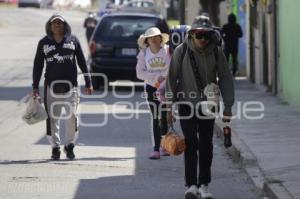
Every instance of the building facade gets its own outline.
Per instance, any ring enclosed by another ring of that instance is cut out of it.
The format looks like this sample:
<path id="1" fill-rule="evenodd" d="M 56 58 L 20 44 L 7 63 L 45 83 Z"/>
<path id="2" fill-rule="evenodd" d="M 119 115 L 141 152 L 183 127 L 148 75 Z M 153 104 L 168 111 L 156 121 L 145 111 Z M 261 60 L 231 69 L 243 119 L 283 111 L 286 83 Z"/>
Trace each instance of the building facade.
<path id="1" fill-rule="evenodd" d="M 300 92 L 297 91 L 300 71 L 300 57 L 297 53 L 300 42 L 299 36 L 300 32 L 297 21 L 299 13 L 300 4 L 300 0 L 226 0 L 220 4 L 220 21 L 221 25 L 226 22 L 224 13 L 227 14 L 231 12 L 235 13 L 242 28 L 245 36 L 240 40 L 239 64 L 241 74 L 246 76 L 253 83 L 264 87 L 267 92 L 270 92 L 290 104 L 300 107 Z M 191 24 L 194 17 L 198 15 L 201 8 L 199 1 L 191 0 L 186 0 L 185 16 L 186 24 Z"/>

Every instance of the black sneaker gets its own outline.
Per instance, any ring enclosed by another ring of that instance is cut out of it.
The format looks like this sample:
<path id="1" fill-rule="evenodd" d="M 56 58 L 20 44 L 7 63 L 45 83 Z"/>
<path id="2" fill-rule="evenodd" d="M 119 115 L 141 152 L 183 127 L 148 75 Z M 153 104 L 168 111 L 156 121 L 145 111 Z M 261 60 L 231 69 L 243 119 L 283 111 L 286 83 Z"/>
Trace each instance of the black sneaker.
<path id="1" fill-rule="evenodd" d="M 59 147 L 55 147 L 53 148 L 52 149 L 52 154 L 51 159 L 54 160 L 59 160 L 60 158 L 60 152 L 61 154 L 60 149 Z"/>
<path id="2" fill-rule="evenodd" d="M 73 160 L 75 157 L 75 155 L 73 151 L 74 147 L 74 144 L 72 143 L 67 146 L 65 144 L 64 149 L 65 154 L 66 152 L 66 157 L 71 160 Z"/>

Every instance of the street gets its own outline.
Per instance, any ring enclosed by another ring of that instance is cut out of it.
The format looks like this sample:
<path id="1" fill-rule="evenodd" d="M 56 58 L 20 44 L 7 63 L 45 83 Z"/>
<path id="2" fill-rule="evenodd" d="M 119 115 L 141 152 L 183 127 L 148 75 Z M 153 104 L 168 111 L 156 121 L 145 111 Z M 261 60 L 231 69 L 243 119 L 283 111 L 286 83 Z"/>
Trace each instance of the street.
<path id="1" fill-rule="evenodd" d="M 76 161 L 67 161 L 62 153 L 62 161 L 50 161 L 51 149 L 45 136 L 45 122 L 40 123 L 30 126 L 21 120 L 21 116 L 25 108 L 25 104 L 21 102 L 22 98 L 31 92 L 33 59 L 38 41 L 45 35 L 45 24 L 48 19 L 55 11 L 49 10 L 6 8 L 0 8 L 0 111 L 0 198 L 43 198 L 130 199 L 138 198 L 149 199 L 163 199 L 167 198 L 178 199 L 184 199 L 184 181 L 183 156 L 163 157 L 159 160 L 149 160 L 148 156 L 152 148 L 150 129 L 150 115 L 140 90 L 134 92 L 128 91 L 110 91 L 102 97 L 100 92 L 96 92 L 93 98 L 81 97 L 79 139 L 75 149 Z M 259 199 L 254 186 L 240 167 L 229 157 L 224 148 L 221 140 L 215 137 L 214 148 L 214 156 L 212 172 L 212 182 L 210 188 L 216 199 Z M 64 11 L 63 13 L 70 24 L 73 32 L 79 39 L 87 57 L 87 43 L 84 35 L 83 22 L 86 13 L 77 11 Z M 63 132 L 60 137 L 64 138 Z M 128 104 L 133 104 L 132 108 Z"/>

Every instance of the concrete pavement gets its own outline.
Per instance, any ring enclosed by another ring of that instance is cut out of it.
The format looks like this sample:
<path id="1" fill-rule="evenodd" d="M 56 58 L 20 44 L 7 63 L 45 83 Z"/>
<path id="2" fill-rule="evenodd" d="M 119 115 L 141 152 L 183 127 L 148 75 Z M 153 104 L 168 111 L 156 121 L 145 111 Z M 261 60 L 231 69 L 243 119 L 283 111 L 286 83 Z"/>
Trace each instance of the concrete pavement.
<path id="1" fill-rule="evenodd" d="M 184 199 L 184 191 L 183 156 L 173 157 L 164 157 L 158 161 L 149 160 L 147 156 L 152 148 L 149 123 L 149 113 L 137 110 L 131 110 L 141 114 L 140 118 L 123 120 L 112 118 L 111 114 L 104 114 L 105 109 L 101 105 L 102 99 L 105 103 L 109 110 L 113 104 L 121 100 L 111 97 L 97 100 L 98 104 L 88 106 L 82 98 L 81 105 L 84 111 L 83 122 L 90 123 L 102 121 L 104 115 L 108 115 L 108 124 L 102 127 L 88 127 L 81 125 L 78 143 L 75 149 L 77 161 L 67 161 L 62 153 L 62 161 L 49 161 L 51 150 L 45 136 L 45 122 L 29 126 L 20 119 L 25 107 L 19 104 L 20 99 L 31 91 L 31 79 L 32 63 L 37 42 L 44 34 L 44 23 L 55 10 L 25 9 L 8 9 L 0 8 L 0 45 L 8 48 L 2 48 L 0 55 L 0 174 L 0 198 L 11 199 L 32 198 L 99 199 L 132 199 L 136 198 L 151 199 L 155 198 L 160 199 L 170 198 L 175 199 Z M 253 185 L 241 170 L 239 166 L 232 163 L 231 159 L 225 153 L 217 138 L 214 145 L 213 179 L 211 189 L 217 199 L 257 199 L 256 195 L 253 190 Z M 83 49 L 87 49 L 82 24 L 86 13 L 71 11 L 64 11 L 64 14 L 70 23 L 73 31 L 80 39 Z M 130 99 L 131 103 L 146 101 L 138 97 L 141 93 L 135 93 L 139 95 Z M 125 112 L 122 105 L 119 110 L 120 115 Z M 20 26 L 20 20 L 27 23 Z"/>
<path id="2" fill-rule="evenodd" d="M 235 80 L 236 100 L 234 111 L 239 118 L 233 119 L 231 126 L 232 128 L 232 138 L 233 146 L 227 150 L 231 154 L 238 160 L 251 178 L 258 190 L 270 199 L 300 199 L 300 119 L 300 112 L 299 108 L 288 105 L 278 98 L 264 91 L 246 80 Z M 260 103 L 265 109 L 262 111 L 258 109 L 254 112 L 245 113 L 245 108 L 237 108 L 246 106 L 247 102 L 253 108 L 257 108 Z M 260 119 L 249 119 L 249 116 L 264 116 Z M 219 134 L 223 124 L 218 122 L 217 129 Z"/>
<path id="3" fill-rule="evenodd" d="M 163 199 L 167 198 L 178 199 L 184 198 L 184 181 L 183 156 L 169 157 L 163 157 L 158 161 L 149 160 L 148 156 L 151 149 L 150 119 L 149 112 L 141 112 L 138 119 L 117 119 L 110 114 L 103 114 L 105 109 L 98 104 L 90 105 L 83 98 L 81 104 L 81 123 L 92 124 L 97 121 L 103 121 L 103 116 L 107 116 L 107 124 L 102 127 L 91 127 L 81 124 L 78 144 L 75 148 L 76 161 L 68 161 L 63 153 L 60 161 L 49 161 L 51 149 L 45 137 L 45 122 L 30 126 L 25 124 L 20 117 L 25 109 L 24 105 L 18 106 L 18 101 L 29 88 L 25 87 L 16 89 L 11 88 L 1 88 L 0 105 L 1 110 L 0 125 L 0 198 L 10 199 L 31 198 L 54 198 L 79 199 L 83 198 L 94 199 L 133 199 L 137 198 L 150 199 Z M 216 198 L 221 199 L 258 199 L 254 190 L 254 186 L 238 165 L 232 163 L 232 161 L 224 151 L 219 139 L 215 139 L 214 147 L 213 180 L 210 187 Z M 113 103 L 119 101 L 110 95 L 105 100 L 108 109 Z M 141 93 L 137 93 L 131 100 L 132 102 L 144 100 L 139 97 Z M 123 116 L 124 108 L 120 107 L 119 113 Z M 60 135 L 64 140 L 64 133 Z"/>

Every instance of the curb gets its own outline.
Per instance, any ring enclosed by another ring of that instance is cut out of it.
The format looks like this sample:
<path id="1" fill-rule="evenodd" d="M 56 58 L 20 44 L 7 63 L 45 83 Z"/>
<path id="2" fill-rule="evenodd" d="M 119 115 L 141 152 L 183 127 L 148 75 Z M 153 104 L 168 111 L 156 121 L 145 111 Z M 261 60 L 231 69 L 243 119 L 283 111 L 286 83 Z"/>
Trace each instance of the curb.
<path id="1" fill-rule="evenodd" d="M 263 189 L 263 193 L 264 193 L 271 199 L 295 199 L 286 189 L 281 183 L 265 183 L 265 185 Z"/>
<path id="2" fill-rule="evenodd" d="M 286 189 L 281 182 L 270 182 L 267 178 L 262 170 L 258 164 L 257 158 L 255 156 L 245 142 L 240 138 L 236 132 L 232 131 L 231 133 L 232 145 L 230 148 L 226 149 L 227 153 L 232 156 L 234 160 L 238 162 L 256 187 L 256 191 L 262 196 L 266 197 L 270 199 L 295 199 Z M 224 141 L 223 131 L 223 126 L 225 125 L 220 122 L 222 121 L 216 121 L 215 126 L 215 132 L 218 138 Z"/>

